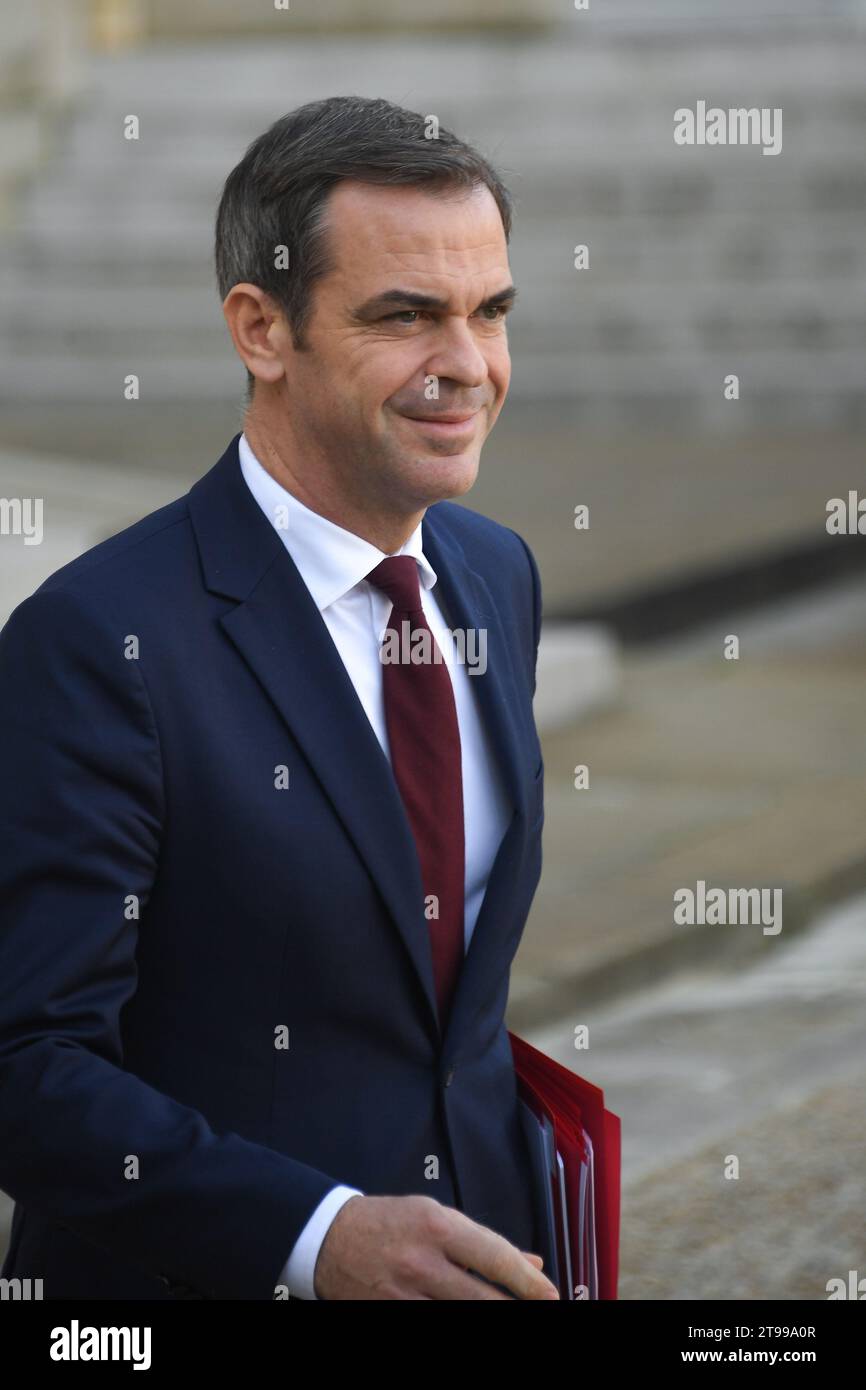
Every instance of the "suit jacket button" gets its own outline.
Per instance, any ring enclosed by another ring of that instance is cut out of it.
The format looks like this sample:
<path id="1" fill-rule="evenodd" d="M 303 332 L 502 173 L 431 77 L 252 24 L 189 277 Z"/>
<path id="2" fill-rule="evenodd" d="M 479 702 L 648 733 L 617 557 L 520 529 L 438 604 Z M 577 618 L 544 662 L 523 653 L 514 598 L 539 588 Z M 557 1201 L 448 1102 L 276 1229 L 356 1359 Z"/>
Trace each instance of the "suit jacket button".
<path id="1" fill-rule="evenodd" d="M 444 1079 L 444 1086 L 450 1086 L 453 1080 L 455 1074 L 456 1068 L 452 1066 L 448 1071 Z"/>

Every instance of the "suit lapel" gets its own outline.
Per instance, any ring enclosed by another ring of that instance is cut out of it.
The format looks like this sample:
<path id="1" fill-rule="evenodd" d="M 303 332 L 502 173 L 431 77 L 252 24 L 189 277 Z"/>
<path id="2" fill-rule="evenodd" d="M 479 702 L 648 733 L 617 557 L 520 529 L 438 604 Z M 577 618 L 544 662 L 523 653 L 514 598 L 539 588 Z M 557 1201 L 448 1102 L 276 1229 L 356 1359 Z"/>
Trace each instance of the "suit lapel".
<path id="1" fill-rule="evenodd" d="M 424 552 L 437 574 L 437 582 L 433 590 L 452 629 L 485 629 L 487 633 L 487 669 L 467 678 L 477 698 L 483 723 L 489 731 L 505 788 L 514 809 L 525 809 L 524 783 L 520 775 L 519 735 L 511 713 L 518 705 L 509 647 L 489 589 L 483 577 L 470 567 L 462 547 L 443 528 L 436 507 L 427 511 L 422 528 Z"/>
<path id="2" fill-rule="evenodd" d="M 512 713 L 519 708 L 509 644 L 484 577 L 471 569 L 461 546 L 439 526 L 439 513 L 436 507 L 429 509 L 423 524 L 424 552 L 437 574 L 436 594 L 452 628 L 487 628 L 487 664 L 485 672 L 468 677 L 477 697 L 482 721 L 491 736 L 498 767 L 514 812 L 496 856 L 457 985 L 443 1045 L 449 1053 L 455 1049 L 489 970 L 493 970 L 502 935 L 499 915 L 508 896 L 508 878 L 517 859 L 527 810 L 526 783 L 522 775 L 521 736 Z"/>

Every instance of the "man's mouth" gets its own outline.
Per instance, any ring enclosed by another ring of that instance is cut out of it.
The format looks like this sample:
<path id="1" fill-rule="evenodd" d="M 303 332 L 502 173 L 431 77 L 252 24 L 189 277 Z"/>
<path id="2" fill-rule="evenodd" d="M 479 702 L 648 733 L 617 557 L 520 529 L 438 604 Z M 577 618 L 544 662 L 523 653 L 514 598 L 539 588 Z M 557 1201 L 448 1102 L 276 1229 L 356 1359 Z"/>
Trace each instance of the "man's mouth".
<path id="1" fill-rule="evenodd" d="M 403 416 L 423 429 L 432 433 L 447 436 L 470 432 L 474 427 L 479 411 L 459 414 L 414 415 Z"/>

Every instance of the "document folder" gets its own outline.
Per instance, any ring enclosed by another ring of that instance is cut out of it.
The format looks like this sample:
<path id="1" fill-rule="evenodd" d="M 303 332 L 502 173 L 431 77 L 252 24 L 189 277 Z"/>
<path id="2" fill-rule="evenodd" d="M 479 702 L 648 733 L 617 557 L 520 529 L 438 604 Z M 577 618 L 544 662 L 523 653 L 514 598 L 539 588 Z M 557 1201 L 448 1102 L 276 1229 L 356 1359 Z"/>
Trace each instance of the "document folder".
<path id="1" fill-rule="evenodd" d="M 620 1118 L 605 1108 L 602 1091 L 509 1031 L 517 1082 L 519 1111 L 533 1167 L 536 1211 L 545 1274 L 557 1285 L 563 1300 L 617 1299 L 620 1210 L 621 1141 Z"/>

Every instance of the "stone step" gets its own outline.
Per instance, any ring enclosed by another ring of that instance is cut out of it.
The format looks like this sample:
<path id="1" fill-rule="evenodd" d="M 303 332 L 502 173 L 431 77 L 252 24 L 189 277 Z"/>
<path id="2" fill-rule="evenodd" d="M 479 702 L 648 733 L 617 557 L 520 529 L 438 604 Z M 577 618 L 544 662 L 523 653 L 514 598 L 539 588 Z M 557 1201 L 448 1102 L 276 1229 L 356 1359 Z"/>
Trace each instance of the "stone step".
<path id="1" fill-rule="evenodd" d="M 509 255 L 522 283 L 533 283 L 532 295 L 521 302 L 521 313 L 554 273 L 572 273 L 573 247 L 580 241 L 590 247 L 590 269 L 580 273 L 581 294 L 591 295 L 599 285 L 616 286 L 719 281 L 734 294 L 742 281 L 757 291 L 774 288 L 780 283 L 845 277 L 848 284 L 862 279 L 866 248 L 859 225 L 845 209 L 814 210 L 806 220 L 782 219 L 770 225 L 757 222 L 743 210 L 723 210 L 706 219 L 707 235 L 696 235 L 695 220 L 642 214 L 627 218 L 601 216 L 581 206 L 570 213 L 541 217 L 536 203 L 525 201 L 516 214 Z M 202 255 L 202 239 L 212 240 L 211 216 L 160 226 L 128 228 L 121 239 L 103 227 L 71 229 L 60 220 L 51 227 L 35 227 L 20 241 L 7 237 L 0 264 L 0 286 L 29 283 L 58 295 L 70 284 L 114 292 L 132 286 L 195 286 L 211 291 L 214 285 L 212 267 Z"/>
<path id="2" fill-rule="evenodd" d="M 682 187 L 692 196 L 686 208 L 700 210 L 708 197 L 717 197 L 719 211 L 725 214 L 756 189 L 775 199 L 788 187 L 806 183 L 809 192 L 834 189 L 838 179 L 847 178 L 862 191 L 866 161 L 860 136 L 866 119 L 847 114 L 845 125 L 822 122 L 811 140 L 799 140 L 786 124 L 781 155 L 768 157 L 755 145 L 676 146 L 666 123 L 653 128 L 653 141 L 642 140 L 633 130 L 592 132 L 583 147 L 569 127 L 559 124 L 555 137 L 543 142 L 535 131 L 493 131 L 489 142 L 477 131 L 462 130 L 486 153 L 517 197 L 556 213 L 591 199 L 601 212 L 616 212 L 629 189 L 634 198 L 648 185 L 660 180 L 673 197 Z M 219 141 L 215 136 L 199 147 L 181 130 L 164 150 L 123 144 L 112 159 L 100 156 L 85 164 L 68 159 L 67 152 L 21 197 L 22 216 L 45 206 L 53 216 L 58 201 L 84 215 L 94 205 L 120 208 L 116 193 L 140 202 L 158 198 L 194 212 L 218 196 L 227 173 L 242 156 L 248 141 Z M 250 139 L 265 127 L 261 125 L 250 130 Z M 700 188 L 704 203 L 693 195 Z"/>
<path id="3" fill-rule="evenodd" d="M 640 151 L 666 164 L 693 155 L 722 167 L 726 160 L 756 157 L 768 168 L 773 158 L 739 145 L 679 146 L 673 139 L 675 110 L 695 103 L 680 87 L 665 95 L 648 93 L 642 84 L 630 100 L 613 89 L 609 94 L 610 108 L 592 106 L 574 80 L 582 98 L 558 101 L 544 93 L 512 98 L 507 107 L 481 112 L 461 100 L 447 121 L 483 147 L 495 142 L 501 159 L 510 160 L 513 151 L 534 151 L 543 167 L 562 165 L 571 169 L 595 158 L 600 144 L 627 164 Z M 73 121 L 64 149 L 64 175 L 71 185 L 79 173 L 97 186 L 107 178 L 155 178 L 162 169 L 176 179 L 193 170 L 193 189 L 206 175 L 218 175 L 231 151 L 238 159 L 246 145 L 282 112 L 302 103 L 276 98 L 263 103 L 259 116 L 231 124 L 205 111 L 201 116 L 136 108 L 131 100 L 116 111 L 103 104 L 80 125 Z M 771 99 L 761 90 L 762 106 L 782 109 L 782 146 L 789 160 L 819 159 L 822 147 L 835 160 L 860 154 L 856 136 L 863 122 L 862 95 L 854 90 L 828 101 L 826 91 L 811 100 L 804 93 L 776 93 Z M 140 133 L 137 140 L 124 139 L 123 122 L 131 111 L 139 117 Z M 728 100 L 715 102 L 724 109 L 756 106 L 755 100 Z M 538 109 L 530 124 L 525 116 L 528 103 Z"/>
<path id="4" fill-rule="evenodd" d="M 795 177 L 778 178 L 768 163 L 754 165 L 751 152 L 727 152 L 727 167 L 713 174 L 704 163 L 696 163 L 690 152 L 667 171 L 647 161 L 630 173 L 617 163 L 616 175 L 609 168 L 582 168 L 569 175 L 558 164 L 549 187 L 539 176 L 514 178 L 509 183 L 517 203 L 514 235 L 523 234 L 548 218 L 570 223 L 563 248 L 590 239 L 593 225 L 604 235 L 619 224 L 620 239 L 631 234 L 632 222 L 656 227 L 656 236 L 690 234 L 698 255 L 719 247 L 721 226 L 751 219 L 772 246 L 789 235 L 785 221 L 805 220 L 808 235 L 813 221 L 834 213 L 850 215 L 866 205 L 866 171 L 856 162 L 829 164 L 826 155 L 797 170 Z M 168 253 L 193 257 L 204 234 L 211 236 L 222 182 L 215 177 L 209 191 L 192 202 L 183 190 L 161 182 L 131 190 L 108 186 L 100 196 L 82 197 L 77 190 L 50 189 L 22 203 L 17 220 L 18 233 L 31 247 L 32 255 L 75 257 L 82 242 L 88 243 L 92 255 L 107 257 L 128 250 L 130 256 L 146 253 L 158 259 Z M 535 152 L 512 153 L 513 165 L 538 163 Z M 222 176 L 231 167 L 232 156 L 222 161 Z"/>
<path id="5" fill-rule="evenodd" d="M 631 285 L 600 283 L 584 276 L 534 282 L 511 319 L 513 345 L 524 350 L 549 347 L 551 332 L 562 347 L 578 352 L 605 345 L 631 351 L 663 346 L 700 345 L 710 352 L 749 346 L 857 346 L 866 340 L 866 286 L 853 288 L 844 281 L 775 281 L 770 284 L 689 288 L 672 295 L 669 285 L 647 282 Z M 203 351 L 211 337 L 222 338 L 226 330 L 215 287 L 154 286 L 92 287 L 67 283 L 47 297 L 35 298 L 32 283 L 0 284 L 0 337 L 13 339 L 20 352 L 43 347 L 46 339 L 66 334 L 83 353 L 161 348 L 194 332 L 201 333 Z"/>
<path id="6" fill-rule="evenodd" d="M 569 23 L 518 48 L 510 39 L 430 36 L 424 57 L 442 56 L 445 85 L 413 87 L 415 110 L 430 111 L 493 154 L 518 202 L 510 259 L 522 296 L 511 334 L 515 396 L 578 400 L 587 420 L 701 408 L 716 424 L 786 409 L 796 421 L 849 423 L 862 417 L 859 349 L 866 332 L 865 249 L 857 232 L 866 194 L 863 142 L 862 44 L 840 42 L 836 32 L 757 32 L 748 40 L 692 37 L 675 43 L 607 40 L 572 16 Z M 393 75 L 418 57 L 414 38 L 333 36 L 291 42 L 212 43 L 179 50 L 167 43 L 96 61 L 90 97 L 70 122 L 66 149 L 23 203 L 19 245 L 0 284 L 0 366 L 5 397 L 38 400 L 48 379 L 57 400 L 111 402 L 126 371 L 137 371 L 151 400 L 234 398 L 242 372 L 227 341 L 211 265 L 213 220 L 223 178 L 246 144 L 276 113 L 328 90 L 354 89 L 361 69 L 366 90 L 392 91 Z M 672 140 L 673 110 L 699 97 L 726 107 L 754 101 L 785 111 L 784 159 L 765 159 L 757 149 L 677 148 Z M 731 408 L 720 399 L 720 376 L 735 369 L 743 382 L 743 400 Z M 129 111 L 142 117 L 142 140 L 124 142 L 120 122 Z M 589 244 L 592 270 L 577 274 L 571 261 L 576 242 Z M 230 82 L 234 101 L 219 100 Z"/>
<path id="7" fill-rule="evenodd" d="M 537 726 L 542 733 L 552 733 L 567 727 L 575 719 L 581 719 L 600 710 L 614 707 L 620 698 L 622 681 L 621 654 L 616 640 L 604 625 L 591 623 L 548 623 L 544 627 L 538 653 L 537 686 L 534 707 Z"/>
<path id="8" fill-rule="evenodd" d="M 516 46 L 507 36 L 424 36 L 424 53 L 434 66 L 442 58 L 441 77 L 435 90 L 465 111 L 496 110 L 514 125 L 530 98 L 567 102 L 577 112 L 601 102 L 613 112 L 638 104 L 638 93 L 652 100 L 688 92 L 723 105 L 779 104 L 772 100 L 779 91 L 802 100 L 812 93 L 828 106 L 846 93 L 862 97 L 862 62 L 856 29 L 849 30 L 850 42 L 827 22 L 808 35 L 780 29 L 726 40 L 684 31 L 675 43 L 647 44 L 587 35 L 580 23 Z M 102 105 L 129 112 L 140 97 L 157 120 L 206 113 L 216 129 L 241 126 L 273 111 L 275 97 L 285 110 L 328 91 L 357 90 L 360 72 L 367 90 L 395 87 L 395 64 L 411 71 L 418 70 L 418 39 L 384 34 L 300 38 L 289 42 L 230 41 L 177 46 L 155 43 L 129 54 L 95 60 L 90 71 Z M 428 107 L 423 69 L 405 103 L 418 111 Z M 230 107 L 218 99 L 229 83 L 233 92 Z M 490 80 L 501 73 L 507 84 Z"/>
<path id="9" fill-rule="evenodd" d="M 514 350 L 511 395 L 516 399 L 580 401 L 584 420 L 598 410 L 606 420 L 608 409 L 620 410 L 619 423 L 628 421 L 621 409 L 632 401 L 639 417 L 640 409 L 662 410 L 677 409 L 690 419 L 696 409 L 730 422 L 756 419 L 754 412 L 766 411 L 770 421 L 784 410 L 796 421 L 860 420 L 863 406 L 862 356 L 851 350 L 793 351 L 737 350 L 733 363 L 729 352 L 714 360 L 691 351 L 670 352 L 577 350 L 567 341 L 559 351 Z M 3 399 L 40 401 L 49 389 L 53 400 L 107 402 L 122 399 L 124 376 L 133 371 L 140 377 L 141 391 L 151 399 L 205 401 L 239 394 L 243 370 L 226 338 L 213 331 L 210 353 L 203 350 L 207 340 L 194 333 L 186 343 L 181 332 L 174 331 L 147 351 L 130 343 L 125 351 L 87 355 L 76 348 L 21 352 L 0 341 L 0 378 Z M 741 401 L 729 403 L 722 398 L 722 376 L 736 367 L 741 381 Z"/>

